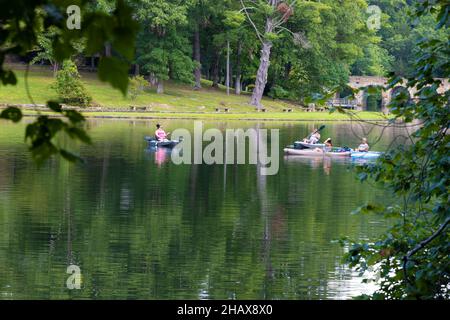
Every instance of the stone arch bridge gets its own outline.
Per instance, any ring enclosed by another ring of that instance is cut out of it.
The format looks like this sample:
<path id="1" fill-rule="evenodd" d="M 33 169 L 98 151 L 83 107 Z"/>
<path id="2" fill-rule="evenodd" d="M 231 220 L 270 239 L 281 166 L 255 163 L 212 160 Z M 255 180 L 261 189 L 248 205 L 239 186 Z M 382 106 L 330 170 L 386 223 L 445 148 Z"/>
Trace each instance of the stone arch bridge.
<path id="1" fill-rule="evenodd" d="M 339 106 L 359 110 L 367 110 L 367 92 L 361 89 L 352 100 L 339 98 L 339 93 L 337 93 L 335 97 L 329 101 L 329 105 Z M 350 76 L 348 86 L 353 89 L 357 89 L 370 86 L 386 86 L 388 83 L 388 78 L 372 76 Z M 393 96 L 399 88 L 405 88 L 404 85 L 406 81 L 392 89 L 385 91 L 384 89 L 381 94 L 381 110 L 386 113 L 387 110 L 387 106 L 390 102 Z M 441 86 L 437 91 L 441 93 L 447 91 L 450 87 L 449 79 L 439 79 L 443 82 Z M 417 90 L 414 88 L 409 88 L 408 90 L 411 97 L 413 97 Z"/>

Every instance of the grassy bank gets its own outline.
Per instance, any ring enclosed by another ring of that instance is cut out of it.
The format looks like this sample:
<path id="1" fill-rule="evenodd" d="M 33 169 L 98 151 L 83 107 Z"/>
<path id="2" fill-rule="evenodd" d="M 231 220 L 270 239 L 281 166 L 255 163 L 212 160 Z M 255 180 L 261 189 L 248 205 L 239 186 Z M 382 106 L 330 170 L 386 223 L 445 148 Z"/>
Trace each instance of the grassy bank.
<path id="1" fill-rule="evenodd" d="M 267 98 L 263 99 L 263 104 L 267 112 L 256 112 L 254 107 L 248 104 L 250 96 L 247 92 L 240 95 L 226 94 L 225 88 L 221 87 L 217 89 L 211 88 L 211 83 L 203 80 L 203 90 L 193 90 L 191 86 L 172 82 L 165 82 L 165 94 L 157 94 L 154 88 L 147 89 L 133 101 L 128 97 L 124 97 L 119 91 L 114 89 L 109 85 L 98 80 L 95 73 L 81 72 L 82 79 L 88 91 L 92 96 L 95 105 L 108 108 L 115 108 L 117 112 L 89 112 L 89 107 L 84 114 L 88 117 L 117 118 L 140 118 L 144 119 L 165 118 L 190 119 L 271 120 L 289 121 L 310 120 L 322 120 L 326 121 L 341 120 L 349 120 L 348 116 L 336 113 L 332 114 L 325 112 L 305 112 L 301 106 L 291 102 Z M 25 71 L 23 65 L 10 65 L 15 71 L 18 78 L 17 86 L 9 86 L 0 88 L 0 104 L 29 104 L 33 102 L 37 104 L 44 104 L 48 100 L 58 98 L 51 86 L 54 81 L 53 74 L 49 67 L 31 66 L 28 78 L 28 88 L 33 101 L 28 97 L 25 84 Z M 357 114 L 361 119 L 370 120 L 383 120 L 382 114 L 371 112 L 361 112 Z M 131 106 L 146 107 L 148 112 L 128 112 Z M 25 115 L 36 116 L 36 111 L 24 110 Z M 292 113 L 283 112 L 283 109 L 292 109 Z M 220 108 L 220 113 L 216 112 L 216 108 Z M 226 107 L 230 112 L 223 112 Z"/>
<path id="2" fill-rule="evenodd" d="M 84 112 L 83 115 L 87 118 L 100 118 L 145 119 L 185 119 L 226 120 L 240 120 L 249 121 L 253 120 L 260 121 L 342 121 L 348 121 L 352 120 L 349 116 L 342 114 L 335 113 L 331 114 L 326 112 L 308 113 L 305 112 L 301 113 L 285 113 L 281 112 L 271 113 L 195 113 L 149 112 L 141 113 L 139 112 Z M 380 121 L 386 120 L 381 114 L 372 112 L 358 112 L 358 119 Z M 57 115 L 50 112 L 40 112 L 40 113 L 30 110 L 25 110 L 24 113 L 27 116 L 36 116 L 40 114 Z"/>
<path id="3" fill-rule="evenodd" d="M 165 84 L 165 94 L 157 94 L 155 88 L 147 89 L 133 101 L 131 98 L 123 96 L 119 91 L 114 89 L 108 84 L 97 79 L 96 73 L 86 72 L 80 72 L 82 80 L 92 97 L 95 105 L 107 107 L 119 107 L 128 108 L 132 105 L 150 107 L 153 111 L 196 112 L 213 112 L 217 108 L 229 108 L 231 112 L 247 112 L 254 111 L 254 107 L 248 104 L 250 98 L 248 92 L 241 95 L 227 95 L 224 86 L 218 89 L 212 88 L 209 81 L 203 81 L 203 88 L 199 90 L 193 90 L 192 86 L 168 81 Z M 28 82 L 31 95 L 35 103 L 44 104 L 48 99 L 57 99 L 56 92 L 50 87 L 54 80 L 52 72 L 48 67 L 32 66 L 29 73 Z M 26 93 L 24 67 L 19 65 L 11 65 L 18 78 L 18 84 L 14 86 L 3 87 L 0 91 L 0 103 L 18 103 L 25 104 L 31 102 Z M 269 111 L 281 111 L 285 108 L 299 108 L 300 106 L 287 102 L 269 99 L 263 99 L 264 107 Z"/>

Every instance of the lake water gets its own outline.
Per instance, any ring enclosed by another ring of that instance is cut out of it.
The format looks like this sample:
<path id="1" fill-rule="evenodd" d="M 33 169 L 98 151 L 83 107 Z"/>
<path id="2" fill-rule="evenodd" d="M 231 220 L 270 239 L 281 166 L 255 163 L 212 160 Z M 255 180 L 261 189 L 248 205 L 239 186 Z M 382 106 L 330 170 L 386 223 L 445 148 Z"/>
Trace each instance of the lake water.
<path id="1" fill-rule="evenodd" d="M 350 215 L 352 210 L 368 201 L 385 201 L 387 193 L 367 183 L 358 183 L 354 169 L 356 164 L 348 160 L 313 158 L 284 157 L 280 151 L 280 172 L 273 176 L 260 176 L 255 165 L 173 165 L 169 153 L 148 151 L 143 137 L 153 132 L 156 121 L 94 120 L 87 123 L 94 145 L 77 147 L 86 164 L 71 164 L 53 158 L 38 170 L 32 162 L 23 141 L 25 123 L 15 125 L 0 121 L 0 299 L 65 299 L 70 298 L 115 299 L 342 299 L 373 290 L 340 263 L 344 250 L 332 240 L 346 236 L 356 239 L 370 239 L 384 230 L 387 224 L 380 216 Z M 280 148 L 307 135 L 316 123 L 287 123 L 217 122 L 204 122 L 205 128 L 280 128 Z M 368 136 L 371 142 L 382 133 L 381 129 L 342 122 L 326 124 L 321 137 L 333 137 L 335 144 L 357 145 L 361 136 Z M 66 267 L 72 264 L 79 265 L 82 277 L 81 290 L 68 290 Z M 176 120 L 160 120 L 168 132 L 180 127 L 192 130 L 194 121 Z M 373 149 L 384 150 L 398 133 L 391 130 L 385 132 Z"/>

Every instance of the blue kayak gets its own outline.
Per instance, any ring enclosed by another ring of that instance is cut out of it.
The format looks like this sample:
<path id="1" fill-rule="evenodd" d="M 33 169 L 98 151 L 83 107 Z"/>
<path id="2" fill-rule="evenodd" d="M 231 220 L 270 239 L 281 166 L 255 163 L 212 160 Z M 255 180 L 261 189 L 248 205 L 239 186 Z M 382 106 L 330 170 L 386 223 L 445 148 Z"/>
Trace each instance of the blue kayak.
<path id="1" fill-rule="evenodd" d="M 165 140 L 161 141 L 157 140 L 153 137 L 146 136 L 145 139 L 148 142 L 149 146 L 149 147 L 158 148 L 158 147 L 171 148 L 175 147 L 180 141 L 176 140 Z"/>
<path id="2" fill-rule="evenodd" d="M 376 152 L 374 151 L 362 152 L 355 151 L 350 153 L 352 158 L 365 159 L 375 159 L 382 155 L 382 152 Z"/>

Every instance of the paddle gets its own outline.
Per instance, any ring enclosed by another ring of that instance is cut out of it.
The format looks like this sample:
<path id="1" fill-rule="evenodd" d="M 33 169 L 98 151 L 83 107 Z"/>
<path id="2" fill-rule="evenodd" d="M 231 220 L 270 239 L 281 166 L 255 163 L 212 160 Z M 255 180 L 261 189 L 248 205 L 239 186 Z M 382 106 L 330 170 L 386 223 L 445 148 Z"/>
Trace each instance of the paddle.
<path id="1" fill-rule="evenodd" d="M 325 128 L 325 125 L 321 125 L 317 130 L 310 134 L 307 138 L 309 140 L 313 134 L 317 133 L 318 132 L 319 132 Z"/>

